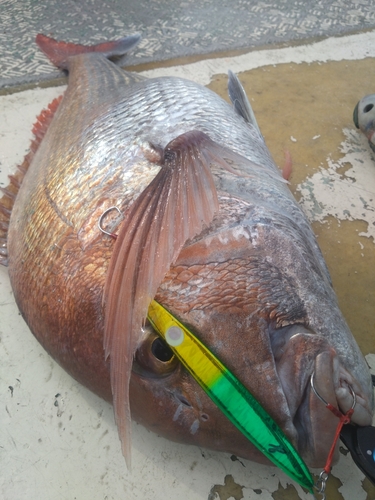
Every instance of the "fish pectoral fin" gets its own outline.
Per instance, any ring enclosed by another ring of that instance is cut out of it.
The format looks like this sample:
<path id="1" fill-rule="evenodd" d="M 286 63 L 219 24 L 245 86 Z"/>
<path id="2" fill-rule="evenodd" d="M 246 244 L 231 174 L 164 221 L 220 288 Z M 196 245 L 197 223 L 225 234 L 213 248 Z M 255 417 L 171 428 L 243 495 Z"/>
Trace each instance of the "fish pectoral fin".
<path id="1" fill-rule="evenodd" d="M 244 118 L 244 120 L 254 126 L 261 136 L 261 134 L 255 115 L 252 108 L 245 91 L 241 83 L 236 75 L 232 71 L 228 71 L 228 93 L 233 105 L 235 110 L 238 114 Z"/>
<path id="2" fill-rule="evenodd" d="M 123 453 L 129 466 L 130 460 L 130 425 L 129 386 L 133 357 L 142 336 L 142 327 L 146 318 L 149 305 L 165 275 L 178 256 L 185 242 L 201 232 L 204 225 L 210 224 L 219 207 L 213 176 L 210 169 L 211 155 L 215 156 L 216 145 L 204 133 L 194 131 L 184 134 L 171 141 L 161 153 L 162 168 L 153 180 L 126 212 L 116 240 L 107 275 L 104 293 L 105 320 L 104 337 L 105 354 L 110 357 L 111 382 L 115 415 L 121 441 Z"/>

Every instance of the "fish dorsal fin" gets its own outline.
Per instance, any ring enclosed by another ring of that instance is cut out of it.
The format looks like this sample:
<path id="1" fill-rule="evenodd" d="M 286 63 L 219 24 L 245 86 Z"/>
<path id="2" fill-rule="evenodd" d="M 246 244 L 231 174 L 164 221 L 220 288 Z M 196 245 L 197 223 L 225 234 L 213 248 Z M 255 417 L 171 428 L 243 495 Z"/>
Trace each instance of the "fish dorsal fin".
<path id="1" fill-rule="evenodd" d="M 111 382 L 115 415 L 124 455 L 129 467 L 130 457 L 131 418 L 129 403 L 129 384 L 134 354 L 142 338 L 142 330 L 147 314 L 149 305 L 165 275 L 178 256 L 185 242 L 201 232 L 202 228 L 210 223 L 219 207 L 213 176 L 210 169 L 210 163 L 216 160 L 221 148 L 210 140 L 204 133 L 193 131 L 184 134 L 171 141 L 164 150 L 159 149 L 162 168 L 150 184 L 129 208 L 116 240 L 107 275 L 104 293 L 105 321 L 104 341 L 105 355 L 110 357 Z"/>
<path id="2" fill-rule="evenodd" d="M 238 78 L 233 72 L 229 70 L 228 73 L 228 90 L 229 96 L 233 104 L 235 111 L 241 116 L 245 119 L 245 121 L 253 125 L 257 130 L 261 134 L 256 118 L 249 101 L 245 91 L 241 83 Z"/>

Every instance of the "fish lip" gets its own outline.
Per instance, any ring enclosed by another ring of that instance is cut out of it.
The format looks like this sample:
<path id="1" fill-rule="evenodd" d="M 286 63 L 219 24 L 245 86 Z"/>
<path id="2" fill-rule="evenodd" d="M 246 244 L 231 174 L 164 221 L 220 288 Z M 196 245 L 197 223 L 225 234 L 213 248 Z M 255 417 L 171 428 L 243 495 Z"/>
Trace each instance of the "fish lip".
<path id="1" fill-rule="evenodd" d="M 371 425 L 374 406 L 374 398 L 367 398 L 365 394 L 362 386 L 356 379 L 339 361 L 337 357 L 333 360 L 336 365 L 336 371 L 337 377 L 335 381 L 335 392 L 339 409 L 344 413 L 348 412 L 352 403 L 352 396 L 349 394 L 353 391 L 355 395 L 355 401 L 354 412 L 351 418 L 352 423 L 362 426 Z"/>
<path id="2" fill-rule="evenodd" d="M 319 395 L 331 405 L 344 414 L 349 410 L 353 402 L 349 385 L 356 395 L 357 402 L 351 421 L 360 425 L 370 425 L 372 416 L 371 402 L 367 399 L 365 389 L 343 365 L 340 361 L 336 351 L 325 338 L 308 330 L 306 327 L 295 327 L 284 331 L 286 340 L 283 344 L 279 340 L 273 344 L 275 351 L 275 362 L 279 377 L 288 405 L 290 413 L 290 419 L 289 423 L 293 423 L 293 433 L 284 423 L 284 430 L 296 447 L 308 465 L 312 467 L 320 467 L 324 466 L 335 436 L 340 420 L 326 406 L 315 393 L 311 386 L 311 376 L 315 374 L 315 388 Z M 338 445 L 334 453 L 334 462 L 338 459 Z M 294 363 L 294 367 L 289 366 Z"/>

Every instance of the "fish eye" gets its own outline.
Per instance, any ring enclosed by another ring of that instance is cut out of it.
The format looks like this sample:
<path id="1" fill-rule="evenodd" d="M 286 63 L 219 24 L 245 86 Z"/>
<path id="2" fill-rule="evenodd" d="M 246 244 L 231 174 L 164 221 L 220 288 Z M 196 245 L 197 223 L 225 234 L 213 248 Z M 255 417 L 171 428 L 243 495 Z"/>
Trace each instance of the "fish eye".
<path id="1" fill-rule="evenodd" d="M 155 338 L 151 345 L 151 351 L 152 353 L 156 358 L 162 362 L 167 362 L 171 360 L 174 355 L 173 351 L 170 348 L 161 338 L 157 337 L 158 338 Z"/>
<path id="2" fill-rule="evenodd" d="M 133 369 L 143 376 L 150 377 L 161 376 L 161 377 L 169 375 L 177 368 L 179 362 L 171 349 L 164 340 L 159 337 L 155 332 L 151 332 L 142 343 L 136 351 L 133 367 Z"/>

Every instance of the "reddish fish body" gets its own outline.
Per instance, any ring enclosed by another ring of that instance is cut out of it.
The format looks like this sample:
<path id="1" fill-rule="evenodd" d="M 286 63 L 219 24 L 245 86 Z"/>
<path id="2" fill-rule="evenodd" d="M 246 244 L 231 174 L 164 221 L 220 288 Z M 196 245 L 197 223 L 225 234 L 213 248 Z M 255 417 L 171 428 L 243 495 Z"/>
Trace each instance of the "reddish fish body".
<path id="1" fill-rule="evenodd" d="M 260 461 L 264 458 L 219 411 L 147 324 L 143 327 L 149 303 L 154 297 L 190 328 L 243 383 L 275 419 L 311 466 L 324 465 L 338 421 L 311 392 L 309 382 L 313 371 L 319 392 L 325 399 L 346 412 L 352 402 L 349 384 L 356 393 L 358 402 L 352 419 L 362 425 L 370 424 L 372 411 L 371 382 L 367 366 L 340 312 L 326 267 L 309 225 L 272 160 L 245 101 L 232 108 L 214 93 L 192 82 L 175 78 L 145 79 L 121 70 L 103 56 L 116 52 L 112 46 L 86 53 L 65 45 L 55 61 L 69 70 L 69 85 L 25 176 L 12 210 L 7 243 L 10 276 L 17 302 L 29 327 L 49 353 L 75 378 L 104 398 L 113 401 L 125 455 L 129 451 L 128 426 L 130 416 L 170 439 L 204 446 Z M 55 42 L 40 39 L 50 53 Z M 117 241 L 102 232 L 100 227 L 117 235 Z"/>

